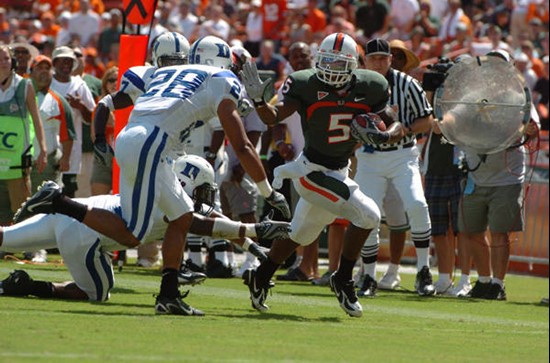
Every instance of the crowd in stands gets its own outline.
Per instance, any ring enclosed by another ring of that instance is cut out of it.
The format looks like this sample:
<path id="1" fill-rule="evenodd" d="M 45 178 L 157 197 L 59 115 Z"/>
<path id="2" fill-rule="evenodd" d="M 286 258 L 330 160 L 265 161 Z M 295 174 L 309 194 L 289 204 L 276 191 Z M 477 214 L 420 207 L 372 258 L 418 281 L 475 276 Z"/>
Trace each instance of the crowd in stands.
<path id="1" fill-rule="evenodd" d="M 313 56 L 322 39 L 333 32 L 343 32 L 353 37 L 362 49 L 370 39 L 379 38 L 393 41 L 394 47 L 410 50 L 418 59 L 414 69 L 402 70 L 420 80 L 428 64 L 436 63 L 440 56 L 453 58 L 461 54 L 482 55 L 494 49 L 506 50 L 514 57 L 516 66 L 523 75 L 532 92 L 543 129 L 548 129 L 549 25 L 549 3 L 543 0 L 244 0 L 159 0 L 151 25 L 137 27 L 125 23 L 121 1 L 97 0 L 37 0 L 32 2 L 0 1 L 0 39 L 0 43 L 10 45 L 17 62 L 16 73 L 24 78 L 32 78 L 34 68 L 43 62 L 54 70 L 51 88 L 65 100 L 74 113 L 69 123 L 61 111 L 50 117 L 60 119 L 61 142 L 72 141 L 67 149 L 79 159 L 62 166 L 63 182 L 77 197 L 108 192 L 111 181 L 106 172 L 91 180 L 93 161 L 89 125 L 94 107 L 102 96 L 113 91 L 117 73 L 120 34 L 150 34 L 150 41 L 160 34 L 171 31 L 182 33 L 191 43 L 203 36 L 212 35 L 222 38 L 231 45 L 241 45 L 249 51 L 260 70 L 274 71 L 276 90 L 292 70 L 289 60 L 292 43 L 303 42 L 309 45 Z M 289 151 L 286 143 L 272 144 L 272 153 L 284 162 Z M 316 267 L 312 266 L 303 279 L 319 278 Z M 62 59 L 72 59 L 70 74 L 63 68 Z M 9 211 L 0 215 L 0 224 L 9 222 Z M 18 206 L 1 206 L 14 213 Z M 24 186 L 23 197 L 33 194 Z M 0 179 L 0 192 L 5 191 Z M 339 228 L 336 224 L 332 230 L 336 233 Z M 306 251 L 303 257 L 307 260 L 309 255 Z M 364 50 L 360 63 L 364 63 Z M 38 185 L 31 185 L 34 191 Z"/>

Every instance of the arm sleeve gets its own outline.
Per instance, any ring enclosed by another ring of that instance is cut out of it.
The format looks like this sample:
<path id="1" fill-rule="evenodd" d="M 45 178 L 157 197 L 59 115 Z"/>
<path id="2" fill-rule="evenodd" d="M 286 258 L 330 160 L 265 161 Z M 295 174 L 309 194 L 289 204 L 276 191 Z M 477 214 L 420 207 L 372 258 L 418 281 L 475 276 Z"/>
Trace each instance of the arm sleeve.
<path id="1" fill-rule="evenodd" d="M 217 114 L 217 110 L 220 103 L 225 99 L 229 99 L 234 103 L 237 108 L 244 98 L 244 94 L 245 90 L 236 76 L 230 71 L 222 71 L 214 74 L 210 80 L 211 84 L 208 87 L 212 101 L 212 105 L 214 113 Z"/>

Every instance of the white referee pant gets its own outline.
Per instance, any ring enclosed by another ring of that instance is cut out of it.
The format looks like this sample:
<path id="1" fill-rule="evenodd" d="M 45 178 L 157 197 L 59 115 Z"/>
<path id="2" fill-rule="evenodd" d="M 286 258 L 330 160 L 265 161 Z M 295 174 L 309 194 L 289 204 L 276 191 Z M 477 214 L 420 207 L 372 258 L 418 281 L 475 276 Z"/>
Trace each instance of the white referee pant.
<path id="1" fill-rule="evenodd" d="M 399 195 L 409 219 L 412 237 L 416 247 L 428 247 L 431 234 L 431 225 L 428 208 L 424 194 L 418 160 L 419 152 L 416 145 L 409 148 L 401 148 L 391 151 L 382 151 L 366 152 L 363 147 L 356 151 L 357 163 L 357 171 L 355 177 L 356 182 L 360 185 L 361 190 L 381 208 L 388 187 L 391 183 Z M 365 248 L 379 245 L 378 229 L 370 234 L 365 244 Z"/>

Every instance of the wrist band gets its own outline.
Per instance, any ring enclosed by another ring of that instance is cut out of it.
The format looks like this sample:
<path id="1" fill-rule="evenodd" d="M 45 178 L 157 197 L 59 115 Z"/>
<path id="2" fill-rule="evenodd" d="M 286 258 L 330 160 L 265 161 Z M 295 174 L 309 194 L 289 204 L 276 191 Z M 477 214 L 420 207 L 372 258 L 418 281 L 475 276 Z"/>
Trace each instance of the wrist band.
<path id="1" fill-rule="evenodd" d="M 262 154 L 261 156 L 260 154 L 260 160 L 268 160 L 268 158 L 266 154 Z"/>

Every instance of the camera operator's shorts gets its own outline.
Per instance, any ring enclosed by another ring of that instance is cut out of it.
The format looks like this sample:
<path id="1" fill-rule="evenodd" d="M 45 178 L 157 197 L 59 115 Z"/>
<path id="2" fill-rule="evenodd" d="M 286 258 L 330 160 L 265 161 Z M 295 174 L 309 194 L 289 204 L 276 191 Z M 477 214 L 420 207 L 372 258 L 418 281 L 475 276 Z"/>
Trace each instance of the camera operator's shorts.
<path id="1" fill-rule="evenodd" d="M 522 208 L 523 200 L 523 184 L 515 184 L 513 185 L 486 187 L 476 186 L 472 194 L 464 195 L 459 211 L 459 231 L 469 233 L 483 233 L 489 225 L 490 231 L 496 233 L 503 233 L 514 232 L 523 230 L 523 212 Z"/>
<path id="2" fill-rule="evenodd" d="M 242 215 L 256 212 L 257 206 L 258 191 L 256 185 L 252 182 L 247 182 L 247 180 L 243 183 L 239 184 L 229 181 L 225 181 L 221 184 L 220 193 L 220 198 L 222 206 L 222 210 L 231 213 L 232 217 L 236 218 Z"/>
<path id="3" fill-rule="evenodd" d="M 425 177 L 425 195 L 429 210 L 432 229 L 432 236 L 446 235 L 450 225 L 455 236 L 458 232 L 458 211 L 461 194 L 461 177 L 458 175 L 433 175 L 427 174 Z"/>
<path id="4" fill-rule="evenodd" d="M 103 165 L 97 162 L 94 157 L 92 169 L 92 174 L 90 180 L 92 184 L 96 183 L 112 186 L 112 167 Z"/>

